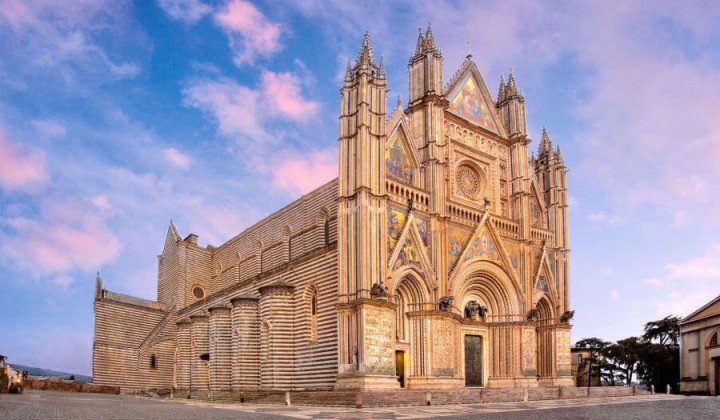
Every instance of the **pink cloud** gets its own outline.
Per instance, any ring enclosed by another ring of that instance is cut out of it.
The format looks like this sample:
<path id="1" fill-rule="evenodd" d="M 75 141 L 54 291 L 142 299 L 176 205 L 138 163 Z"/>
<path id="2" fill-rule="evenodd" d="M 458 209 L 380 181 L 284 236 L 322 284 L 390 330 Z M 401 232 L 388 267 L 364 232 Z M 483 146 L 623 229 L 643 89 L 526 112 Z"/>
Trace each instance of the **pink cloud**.
<path id="1" fill-rule="evenodd" d="M 253 62 L 256 56 L 268 56 L 280 49 L 279 41 L 281 25 L 270 21 L 257 7 L 250 2 L 242 0 L 233 0 L 223 9 L 215 14 L 215 18 L 228 35 L 231 47 L 235 52 L 235 63 L 239 65 Z"/>
<path id="2" fill-rule="evenodd" d="M 10 191 L 20 189 L 26 186 L 43 182 L 47 179 L 44 154 L 37 150 L 28 148 L 16 143 L 12 142 L 2 128 L 0 128 L 0 187 Z"/>
<path id="3" fill-rule="evenodd" d="M 194 23 L 212 11 L 211 7 L 198 0 L 157 0 L 159 5 L 171 18 L 183 21 L 187 23 Z"/>
<path id="4" fill-rule="evenodd" d="M 269 103 L 271 108 L 288 117 L 296 120 L 306 118 L 315 114 L 317 110 L 317 103 L 312 101 L 305 100 L 302 96 L 300 90 L 300 79 L 290 73 L 275 73 L 265 70 L 262 74 L 262 88 L 265 98 Z"/>
<path id="5" fill-rule="evenodd" d="M 292 193 L 303 194 L 309 192 L 336 177 L 338 173 L 337 151 L 333 150 L 324 150 L 305 155 L 289 156 L 279 161 L 271 173 L 273 180 L 273 185 L 278 188 Z"/>
<path id="6" fill-rule="evenodd" d="M 16 29 L 25 21 L 31 17 L 28 7 L 22 0 L 6 0 L 0 8 L 0 16 L 6 20 Z"/>
<path id="7" fill-rule="evenodd" d="M 5 256 L 17 265 L 37 275 L 42 275 L 62 273 L 77 269 L 92 271 L 113 260 L 119 253 L 121 246 L 119 239 L 109 230 L 98 216 L 86 213 L 73 215 L 74 221 L 52 220 L 45 218 L 38 220 L 18 217 L 6 221 L 7 225 L 14 231 L 15 235 L 2 235 L 2 250 Z M 73 211 L 70 206 L 65 206 L 65 214 Z"/>
<path id="8" fill-rule="evenodd" d="M 669 278 L 684 280 L 703 279 L 716 279 L 720 280 L 720 243 L 709 245 L 707 251 L 704 255 L 694 257 L 683 263 L 672 263 L 668 264 L 663 268 Z"/>
<path id="9" fill-rule="evenodd" d="M 191 163 L 191 158 L 187 155 L 174 148 L 168 148 L 163 150 L 163 154 L 165 159 L 171 164 L 180 168 L 185 169 L 189 167 Z"/>
<path id="10" fill-rule="evenodd" d="M 240 135 L 252 141 L 263 141 L 269 137 L 261 125 L 260 96 L 258 92 L 228 79 L 214 80 L 197 80 L 189 84 L 183 91 L 186 104 L 200 109 L 211 115 L 218 124 L 219 132 L 226 136 L 233 136 Z"/>

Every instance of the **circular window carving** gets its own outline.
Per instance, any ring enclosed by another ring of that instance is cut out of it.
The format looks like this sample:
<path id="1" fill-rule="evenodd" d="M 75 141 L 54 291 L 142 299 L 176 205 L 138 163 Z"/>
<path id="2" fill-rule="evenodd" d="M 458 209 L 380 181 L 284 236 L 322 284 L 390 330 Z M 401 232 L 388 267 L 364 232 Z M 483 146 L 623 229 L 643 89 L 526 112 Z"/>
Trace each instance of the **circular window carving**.
<path id="1" fill-rule="evenodd" d="M 196 299 L 200 299 L 204 298 L 205 293 L 203 288 L 199 286 L 195 286 L 192 290 L 193 295 Z"/>
<path id="2" fill-rule="evenodd" d="M 460 165 L 456 172 L 456 181 L 458 186 L 462 193 L 471 198 L 476 198 L 482 193 L 482 179 L 479 173 L 473 168 L 467 165 Z"/>

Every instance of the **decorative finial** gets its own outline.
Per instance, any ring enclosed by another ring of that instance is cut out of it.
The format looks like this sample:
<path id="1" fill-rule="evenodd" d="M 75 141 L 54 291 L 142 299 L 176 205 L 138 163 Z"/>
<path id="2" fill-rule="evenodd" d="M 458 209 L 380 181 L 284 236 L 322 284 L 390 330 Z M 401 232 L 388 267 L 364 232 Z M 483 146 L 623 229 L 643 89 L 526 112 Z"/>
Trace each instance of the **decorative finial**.
<path id="1" fill-rule="evenodd" d="M 408 210 L 408 216 L 414 209 L 414 202 L 411 198 L 407 200 Z"/>
<path id="2" fill-rule="evenodd" d="M 350 81 L 352 78 L 352 72 L 351 59 L 348 59 L 345 77 L 345 81 Z"/>
<path id="3" fill-rule="evenodd" d="M 425 42 L 425 40 L 423 36 L 422 29 L 421 27 L 418 27 L 418 39 L 417 41 L 415 53 L 413 57 L 421 56 L 423 53 Z"/>
<path id="4" fill-rule="evenodd" d="M 364 64 L 372 64 L 373 60 L 372 53 L 372 49 L 369 38 L 369 32 L 366 30 L 364 34 L 363 41 L 358 56 L 358 65 L 362 66 Z"/>
<path id="5" fill-rule="evenodd" d="M 468 39 L 466 42 L 468 48 L 468 52 L 466 56 L 466 60 L 472 59 L 473 55 L 472 54 L 471 43 Z"/>
<path id="6" fill-rule="evenodd" d="M 384 60 L 384 56 L 381 55 L 380 60 L 378 73 L 378 77 L 380 78 L 384 78 L 385 76 Z"/>
<path id="7" fill-rule="evenodd" d="M 425 36 L 425 52 L 435 52 L 437 48 L 436 47 L 431 27 L 431 24 L 428 20 L 428 24 Z"/>
<path id="8" fill-rule="evenodd" d="M 398 108 L 402 108 L 402 99 L 401 95 L 398 95 L 397 102 L 397 106 Z"/>

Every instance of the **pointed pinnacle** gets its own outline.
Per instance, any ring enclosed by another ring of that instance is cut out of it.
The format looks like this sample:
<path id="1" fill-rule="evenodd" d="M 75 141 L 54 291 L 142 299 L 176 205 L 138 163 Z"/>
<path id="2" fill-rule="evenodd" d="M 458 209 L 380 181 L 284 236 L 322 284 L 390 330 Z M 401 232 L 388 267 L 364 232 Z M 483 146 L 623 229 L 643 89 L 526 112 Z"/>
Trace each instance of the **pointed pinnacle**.
<path id="1" fill-rule="evenodd" d="M 431 23 L 429 20 L 425 36 L 425 46 L 426 52 L 430 52 L 435 50 L 437 48 L 436 47 L 433 34 L 432 35 Z"/>
<path id="2" fill-rule="evenodd" d="M 383 78 L 385 77 L 384 58 L 381 54 L 379 66 L 378 75 L 379 78 Z"/>
<path id="3" fill-rule="evenodd" d="M 425 40 L 423 36 L 422 29 L 420 26 L 418 29 L 418 38 L 416 46 L 416 48 L 414 56 L 418 56 L 423 54 Z"/>
<path id="4" fill-rule="evenodd" d="M 358 54 L 358 62 L 360 65 L 367 64 L 371 64 L 373 60 L 372 53 L 372 49 L 369 38 L 369 34 L 367 30 L 366 30 L 364 35 L 362 44 L 360 50 Z"/>
<path id="5" fill-rule="evenodd" d="M 401 95 L 398 95 L 397 103 L 397 107 L 400 108 L 402 108 L 402 99 Z"/>
<path id="6" fill-rule="evenodd" d="M 552 143 L 550 139 L 545 126 L 543 126 L 542 139 L 539 147 L 539 151 L 540 153 L 547 152 L 552 152 Z"/>
<path id="7" fill-rule="evenodd" d="M 352 74 L 351 59 L 348 59 L 345 77 L 345 81 L 349 81 L 352 80 Z"/>
<path id="8" fill-rule="evenodd" d="M 501 73 L 499 88 L 498 89 L 497 101 L 499 102 L 504 100 L 505 98 L 505 84 L 504 77 Z"/>

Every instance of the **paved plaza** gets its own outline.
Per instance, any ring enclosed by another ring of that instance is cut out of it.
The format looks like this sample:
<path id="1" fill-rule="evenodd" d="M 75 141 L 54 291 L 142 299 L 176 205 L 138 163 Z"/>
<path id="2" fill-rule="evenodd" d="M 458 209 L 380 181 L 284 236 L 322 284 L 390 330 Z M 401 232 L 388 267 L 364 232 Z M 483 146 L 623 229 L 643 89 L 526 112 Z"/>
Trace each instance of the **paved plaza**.
<path id="1" fill-rule="evenodd" d="M 186 400 L 172 400 L 97 394 L 28 390 L 22 395 L 0 395 L 0 419 L 78 419 L 165 419 L 172 420 L 195 419 L 277 419 L 286 418 L 309 419 L 339 419 L 356 418 L 379 419 L 417 419 L 430 418 L 467 419 L 476 418 L 499 419 L 608 419 L 720 419 L 720 397 L 691 397 L 668 395 L 524 402 L 459 405 L 356 409 L 344 408 L 267 405 L 253 405 Z"/>

